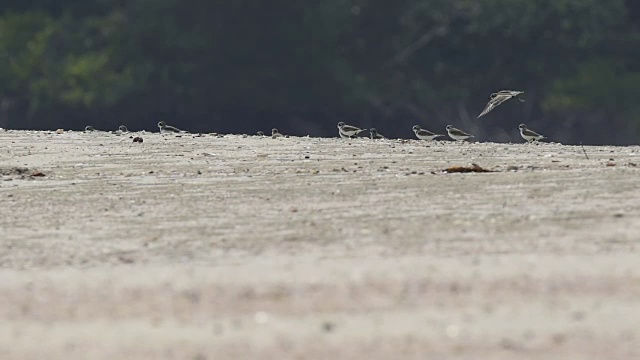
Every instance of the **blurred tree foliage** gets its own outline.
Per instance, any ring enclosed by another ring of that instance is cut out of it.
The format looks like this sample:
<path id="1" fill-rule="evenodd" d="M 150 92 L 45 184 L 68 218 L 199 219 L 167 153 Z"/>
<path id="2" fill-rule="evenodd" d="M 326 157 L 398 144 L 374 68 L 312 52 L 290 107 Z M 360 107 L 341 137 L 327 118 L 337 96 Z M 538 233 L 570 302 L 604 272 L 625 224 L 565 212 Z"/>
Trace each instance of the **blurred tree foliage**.
<path id="1" fill-rule="evenodd" d="M 107 129 L 123 123 L 134 129 L 152 129 L 160 118 L 195 131 L 253 132 L 275 126 L 292 133 L 334 136 L 336 121 L 376 127 L 389 136 L 411 137 L 410 128 L 415 122 L 436 130 L 451 122 L 475 132 L 488 141 L 516 140 L 518 123 L 524 122 L 558 141 L 596 143 L 637 143 L 640 126 L 640 6 L 632 0 L 560 0 L 328 0 L 322 1 L 202 0 L 4 0 L 0 12 L 0 126 L 15 128 L 81 128 L 88 123 Z M 508 102 L 484 118 L 475 120 L 490 93 L 502 89 L 525 90 L 526 103 Z"/>

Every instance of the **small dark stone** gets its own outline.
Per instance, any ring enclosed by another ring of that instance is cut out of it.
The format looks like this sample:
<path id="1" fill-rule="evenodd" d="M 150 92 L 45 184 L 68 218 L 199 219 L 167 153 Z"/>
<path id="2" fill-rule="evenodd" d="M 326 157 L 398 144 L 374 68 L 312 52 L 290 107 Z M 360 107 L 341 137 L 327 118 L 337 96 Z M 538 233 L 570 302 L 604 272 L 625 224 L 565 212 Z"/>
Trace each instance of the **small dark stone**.
<path id="1" fill-rule="evenodd" d="M 335 326 L 336 325 L 332 322 L 331 322 L 328 321 L 323 323 L 322 327 L 325 332 L 331 332 L 334 330 Z"/>
<path id="2" fill-rule="evenodd" d="M 137 142 L 142 143 L 143 141 L 144 140 L 140 137 L 135 137 L 134 139 L 133 137 L 133 142 L 135 143 Z"/>

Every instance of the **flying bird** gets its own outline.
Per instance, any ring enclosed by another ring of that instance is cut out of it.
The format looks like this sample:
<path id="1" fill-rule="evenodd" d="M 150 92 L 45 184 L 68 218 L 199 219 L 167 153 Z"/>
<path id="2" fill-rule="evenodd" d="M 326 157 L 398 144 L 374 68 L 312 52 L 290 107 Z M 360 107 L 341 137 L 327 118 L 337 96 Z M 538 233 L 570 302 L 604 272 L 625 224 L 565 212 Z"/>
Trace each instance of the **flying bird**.
<path id="1" fill-rule="evenodd" d="M 515 97 L 522 102 L 525 100 L 518 98 L 518 95 L 525 93 L 522 91 L 503 90 L 496 93 L 492 93 L 486 106 L 482 112 L 478 116 L 478 118 L 485 115 L 504 102 L 514 97 Z"/>

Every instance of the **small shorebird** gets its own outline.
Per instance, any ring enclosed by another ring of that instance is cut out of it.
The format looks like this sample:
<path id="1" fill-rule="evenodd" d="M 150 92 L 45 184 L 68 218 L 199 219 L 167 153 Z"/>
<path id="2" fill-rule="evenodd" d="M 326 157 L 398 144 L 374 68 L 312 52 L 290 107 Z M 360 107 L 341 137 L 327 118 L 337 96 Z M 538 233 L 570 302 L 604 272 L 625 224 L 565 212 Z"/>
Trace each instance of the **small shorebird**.
<path id="1" fill-rule="evenodd" d="M 260 131 L 258 131 L 257 134 L 257 136 L 264 136 L 264 132 Z"/>
<path id="2" fill-rule="evenodd" d="M 343 122 L 339 122 L 337 125 L 339 132 L 340 137 L 343 138 L 350 138 L 357 135 L 362 132 L 368 130 L 366 129 L 361 129 L 354 126 L 348 125 L 347 125 Z"/>
<path id="3" fill-rule="evenodd" d="M 126 126 L 122 125 L 120 126 L 119 126 L 118 130 L 112 131 L 112 134 L 120 135 L 128 132 L 128 130 Z"/>
<path id="4" fill-rule="evenodd" d="M 430 131 L 423 129 L 418 125 L 414 125 L 412 129 L 414 132 L 417 138 L 421 140 L 433 140 L 437 137 L 441 137 L 445 135 L 443 135 L 434 133 Z"/>
<path id="5" fill-rule="evenodd" d="M 535 132 L 527 128 L 528 127 L 524 124 L 520 124 L 519 127 L 521 136 L 528 142 L 531 142 L 540 140 L 546 138 L 546 137 Z"/>
<path id="6" fill-rule="evenodd" d="M 84 130 L 86 132 L 91 132 L 96 131 L 93 126 L 86 126 Z"/>
<path id="7" fill-rule="evenodd" d="M 379 134 L 375 128 L 370 128 L 372 129 L 369 129 L 370 134 L 370 138 L 373 139 L 385 139 L 387 138 L 380 134 Z"/>
<path id="8" fill-rule="evenodd" d="M 518 95 L 525 93 L 522 91 L 503 90 L 496 93 L 492 93 L 490 96 L 489 101 L 482 112 L 478 116 L 478 118 L 485 115 L 494 109 L 494 108 L 513 97 L 515 97 L 522 102 L 525 100 L 518 98 Z"/>
<path id="9" fill-rule="evenodd" d="M 272 130 L 272 134 L 271 136 L 273 139 L 281 137 L 283 137 L 284 136 L 280 133 L 279 132 L 277 128 L 273 128 Z"/>
<path id="10" fill-rule="evenodd" d="M 451 125 L 447 125 L 446 128 L 447 131 L 449 136 L 453 139 L 457 141 L 460 141 L 465 140 L 474 136 L 454 127 Z"/>
<path id="11" fill-rule="evenodd" d="M 182 133 L 183 131 L 175 127 L 168 125 L 163 121 L 160 121 L 158 124 L 158 128 L 159 126 L 160 133 Z"/>

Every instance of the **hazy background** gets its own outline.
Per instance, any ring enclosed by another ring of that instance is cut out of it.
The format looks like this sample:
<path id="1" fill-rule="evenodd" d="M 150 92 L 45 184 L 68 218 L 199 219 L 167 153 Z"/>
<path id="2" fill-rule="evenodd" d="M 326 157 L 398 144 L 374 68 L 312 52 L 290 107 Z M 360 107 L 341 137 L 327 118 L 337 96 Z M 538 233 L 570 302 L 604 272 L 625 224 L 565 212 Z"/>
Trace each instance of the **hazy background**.
<path id="1" fill-rule="evenodd" d="M 411 128 L 415 123 L 440 133 L 448 123 L 474 133 L 483 141 L 521 141 L 516 126 L 522 122 L 562 143 L 615 144 L 637 144 L 640 137 L 640 2 L 631 0 L 321 0 L 92 0 L 3 0 L 0 6 L 0 127 L 19 129 L 80 129 L 89 124 L 99 129 L 114 129 L 122 123 L 133 129 L 157 130 L 155 124 L 160 120 L 191 131 L 249 133 L 278 127 L 282 133 L 318 136 L 337 136 L 335 125 L 339 120 L 363 127 L 375 127 L 388 137 L 414 137 Z M 481 119 L 476 119 L 491 92 L 503 89 L 524 90 L 526 102 L 509 101 Z"/>

